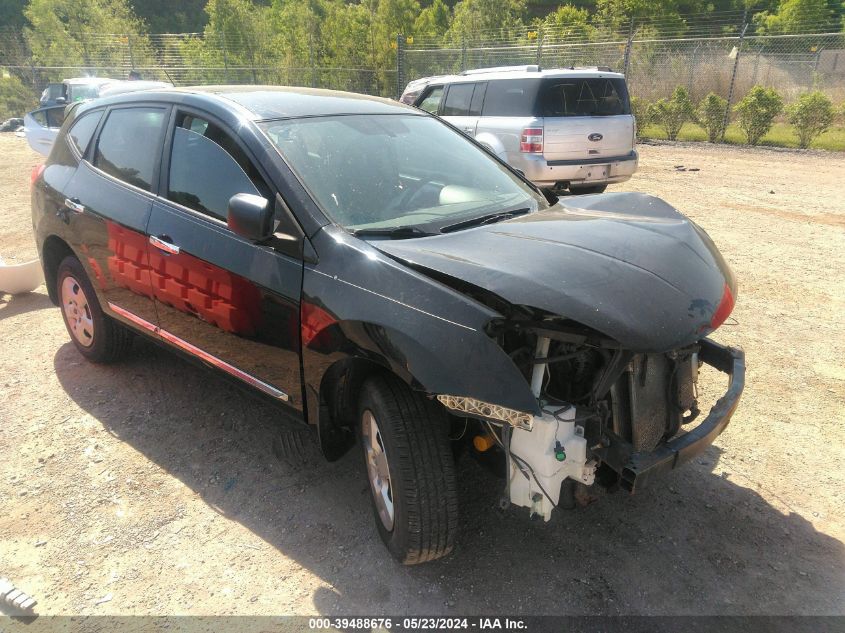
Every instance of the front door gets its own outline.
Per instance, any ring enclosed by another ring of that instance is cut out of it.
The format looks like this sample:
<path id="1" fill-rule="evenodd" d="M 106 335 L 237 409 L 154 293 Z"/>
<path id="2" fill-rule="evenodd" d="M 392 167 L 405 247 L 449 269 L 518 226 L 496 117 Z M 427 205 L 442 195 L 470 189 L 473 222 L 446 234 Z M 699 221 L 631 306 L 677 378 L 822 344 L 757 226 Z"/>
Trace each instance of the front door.
<path id="1" fill-rule="evenodd" d="M 464 133 L 471 137 L 475 136 L 477 126 L 480 113 L 480 105 L 483 100 L 483 91 L 486 87 L 486 83 L 456 83 L 449 85 L 441 109 L 441 116 Z M 477 91 L 478 96 L 474 97 Z"/>
<path id="2" fill-rule="evenodd" d="M 197 113 L 177 110 L 172 119 L 165 154 L 161 196 L 154 202 L 148 229 L 152 284 L 159 319 L 160 335 L 172 344 L 298 410 L 303 410 L 299 356 L 299 304 L 302 280 L 303 261 L 278 252 L 272 243 L 257 245 L 231 232 L 226 225 L 228 201 L 234 194 L 247 193 L 275 200 L 276 193 L 236 136 L 215 121 Z"/>

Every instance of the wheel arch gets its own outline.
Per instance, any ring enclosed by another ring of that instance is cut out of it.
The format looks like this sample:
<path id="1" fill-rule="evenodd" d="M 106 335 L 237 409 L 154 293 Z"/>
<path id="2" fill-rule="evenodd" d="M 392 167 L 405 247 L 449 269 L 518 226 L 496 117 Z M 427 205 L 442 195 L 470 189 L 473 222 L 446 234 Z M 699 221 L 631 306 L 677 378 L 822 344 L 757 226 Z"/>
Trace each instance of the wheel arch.
<path id="1" fill-rule="evenodd" d="M 355 428 L 361 388 L 368 379 L 380 375 L 396 375 L 387 365 L 368 358 L 353 356 L 336 361 L 324 373 L 320 382 L 318 399 L 314 399 L 317 406 L 316 424 L 321 451 L 328 461 L 337 461 L 355 444 Z"/>
<path id="2" fill-rule="evenodd" d="M 42 264 L 44 272 L 45 281 L 50 299 L 54 305 L 59 305 L 59 300 L 56 288 L 56 280 L 59 264 L 68 256 L 78 257 L 73 250 L 64 240 L 56 235 L 50 235 L 45 239 L 41 250 Z"/>

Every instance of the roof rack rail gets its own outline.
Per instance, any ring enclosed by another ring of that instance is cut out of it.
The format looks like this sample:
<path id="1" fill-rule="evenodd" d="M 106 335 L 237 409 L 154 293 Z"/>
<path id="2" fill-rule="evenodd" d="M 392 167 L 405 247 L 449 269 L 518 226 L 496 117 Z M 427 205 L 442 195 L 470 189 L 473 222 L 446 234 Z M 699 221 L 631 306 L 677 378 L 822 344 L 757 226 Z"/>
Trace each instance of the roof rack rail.
<path id="1" fill-rule="evenodd" d="M 460 73 L 462 76 L 488 73 L 507 72 L 541 72 L 541 66 L 534 64 L 536 65 L 510 66 L 504 66 L 466 70 Z"/>
<path id="2" fill-rule="evenodd" d="M 562 67 L 569 70 L 595 70 L 601 72 L 614 72 L 611 67 L 607 66 L 575 66 L 574 65 L 570 66 Z"/>

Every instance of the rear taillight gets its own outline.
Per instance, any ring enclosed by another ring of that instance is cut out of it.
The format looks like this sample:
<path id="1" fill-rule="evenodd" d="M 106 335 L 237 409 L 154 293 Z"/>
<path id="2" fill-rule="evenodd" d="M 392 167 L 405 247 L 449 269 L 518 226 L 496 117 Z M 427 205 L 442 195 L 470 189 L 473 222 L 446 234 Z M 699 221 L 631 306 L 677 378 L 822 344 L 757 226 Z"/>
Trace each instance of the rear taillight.
<path id="1" fill-rule="evenodd" d="M 532 127 L 523 129 L 520 141 L 520 152 L 525 153 L 543 153 L 543 128 L 536 128 Z"/>
<path id="2" fill-rule="evenodd" d="M 36 181 L 40 178 L 43 173 L 45 169 L 45 164 L 42 163 L 33 167 L 31 173 L 31 188 L 33 187 Z"/>
<path id="3" fill-rule="evenodd" d="M 711 319 L 710 325 L 711 331 L 716 329 L 721 326 L 731 313 L 734 307 L 735 299 L 729 286 L 725 283 L 722 297 Z"/>

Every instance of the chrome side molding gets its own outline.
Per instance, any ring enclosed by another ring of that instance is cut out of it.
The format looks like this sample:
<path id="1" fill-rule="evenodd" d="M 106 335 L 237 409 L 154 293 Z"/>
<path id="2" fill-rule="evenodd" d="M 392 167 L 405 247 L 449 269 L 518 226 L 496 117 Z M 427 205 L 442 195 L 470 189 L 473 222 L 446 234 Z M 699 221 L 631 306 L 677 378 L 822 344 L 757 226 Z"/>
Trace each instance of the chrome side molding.
<path id="1" fill-rule="evenodd" d="M 125 309 L 109 301 L 108 307 L 117 314 L 143 329 L 174 345 L 213 366 L 255 387 L 273 397 L 285 402 L 289 401 L 289 396 L 284 392 L 247 373 L 240 369 L 184 340 Z"/>

